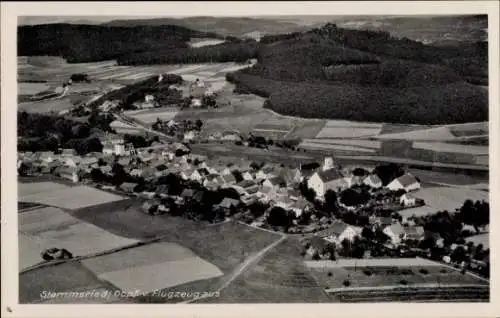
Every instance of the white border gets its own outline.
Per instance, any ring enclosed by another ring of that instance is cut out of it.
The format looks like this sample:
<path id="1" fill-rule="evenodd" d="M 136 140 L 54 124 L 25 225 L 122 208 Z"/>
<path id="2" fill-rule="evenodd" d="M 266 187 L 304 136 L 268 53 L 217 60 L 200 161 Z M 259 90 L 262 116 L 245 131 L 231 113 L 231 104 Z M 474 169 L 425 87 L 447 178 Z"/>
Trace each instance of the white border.
<path id="1" fill-rule="evenodd" d="M 143 316 L 174 317 L 269 317 L 350 316 L 380 315 L 384 317 L 487 317 L 499 316 L 498 295 L 498 280 L 497 261 L 495 253 L 491 254 L 491 302 L 484 304 L 400 304 L 362 304 L 258 305 L 97 305 L 18 305 L 17 204 L 17 187 L 15 167 L 16 155 L 16 101 L 17 97 L 16 72 L 16 37 L 17 15 L 76 16 L 118 16 L 131 15 L 135 17 L 146 16 L 205 16 L 209 15 L 226 16 L 296 15 L 399 15 L 478 14 L 489 14 L 489 48 L 490 148 L 490 203 L 491 207 L 490 244 L 492 251 L 496 251 L 498 246 L 499 203 L 496 197 L 499 187 L 498 161 L 499 133 L 499 59 L 498 41 L 499 37 L 499 6 L 497 1 L 457 1 L 399 2 L 393 1 L 377 2 L 247 2 L 48 2 L 1 2 L 1 147 L 2 241 L 2 317 L 74 317 L 88 315 L 106 317 L 110 315 L 131 316 L 138 314 Z M 13 311 L 7 312 L 7 306 Z"/>

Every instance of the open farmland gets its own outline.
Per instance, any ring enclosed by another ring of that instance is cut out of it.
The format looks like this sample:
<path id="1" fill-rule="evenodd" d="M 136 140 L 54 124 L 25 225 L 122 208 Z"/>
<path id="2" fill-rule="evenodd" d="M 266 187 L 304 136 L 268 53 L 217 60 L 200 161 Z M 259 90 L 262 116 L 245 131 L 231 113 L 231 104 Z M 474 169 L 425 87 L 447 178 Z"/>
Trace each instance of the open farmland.
<path id="1" fill-rule="evenodd" d="M 323 302 L 328 301 L 327 295 L 322 290 L 309 273 L 308 269 L 304 266 L 300 252 L 300 246 L 297 240 L 289 238 L 279 244 L 270 251 L 255 265 L 246 271 L 221 292 L 220 298 L 208 299 L 199 301 L 209 303 L 262 303 L 280 303 Z"/>
<path id="2" fill-rule="evenodd" d="M 339 120 L 329 120 L 324 127 L 318 134 L 315 138 L 351 138 L 366 137 L 377 136 L 380 132 L 382 128 L 382 124 L 370 123 L 361 123 Z"/>
<path id="3" fill-rule="evenodd" d="M 115 253 L 84 260 L 82 263 L 101 279 L 112 283 L 116 286 L 123 290 L 139 290 L 142 292 L 151 292 L 158 289 L 168 288 L 193 281 L 208 279 L 220 276 L 224 274 L 215 266 L 197 256 L 191 251 L 176 244 L 160 242 L 121 251 Z"/>
<path id="4" fill-rule="evenodd" d="M 433 151 L 451 153 L 462 153 L 476 155 L 488 155 L 489 151 L 488 146 L 479 146 L 467 145 L 453 144 L 441 142 L 413 142 L 413 148 L 418 149 L 432 150 Z"/>
<path id="5" fill-rule="evenodd" d="M 326 261 L 313 267 L 312 262 L 308 262 L 309 269 L 318 283 L 326 289 L 345 288 L 343 284 L 347 279 L 350 283 L 349 288 L 364 287 L 371 287 L 375 289 L 391 286 L 398 286 L 403 287 L 400 281 L 405 280 L 409 286 L 416 284 L 432 284 L 453 285 L 459 284 L 466 285 L 483 285 L 488 286 L 486 282 L 470 275 L 463 275 L 458 270 L 436 263 L 421 264 L 421 261 L 415 259 L 415 265 L 411 265 L 411 260 L 402 265 L 398 264 L 399 259 L 387 259 L 385 266 L 376 266 L 382 264 L 376 264 L 373 266 L 363 266 L 369 264 L 370 260 L 366 261 L 365 265 L 362 259 L 359 265 L 353 266 L 339 267 L 335 265 L 329 266 Z M 420 271 L 424 269 L 424 274 Z"/>
<path id="6" fill-rule="evenodd" d="M 50 86 L 45 83 L 18 83 L 18 95 L 34 95 L 43 91 L 47 90 Z"/>
<path id="7" fill-rule="evenodd" d="M 54 185 L 54 189 L 50 191 L 45 191 L 46 182 L 37 184 L 35 183 L 18 183 L 19 201 L 34 203 L 38 203 L 46 205 L 59 207 L 65 209 L 78 209 L 109 202 L 120 201 L 124 199 L 123 197 L 99 190 L 86 186 L 80 186 L 60 188 Z M 41 190 L 38 192 L 35 190 L 37 187 Z M 25 188 L 29 189 L 25 192 Z"/>
<path id="8" fill-rule="evenodd" d="M 79 262 L 67 262 L 59 264 L 40 268 L 19 274 L 19 303 L 101 303 L 110 302 L 116 300 L 110 294 L 109 297 L 75 297 L 70 295 L 65 297 L 63 296 L 57 298 L 45 299 L 41 297 L 42 292 L 100 292 L 117 290 L 117 288 L 107 282 L 98 279 L 91 271 L 87 269 Z"/>
<path id="9" fill-rule="evenodd" d="M 83 256 L 113 249 L 137 243 L 138 241 L 117 236 L 107 232 L 91 224 L 79 220 L 57 208 L 49 207 L 19 213 L 19 249 L 20 253 L 19 264 L 21 270 L 34 265 L 42 261 L 40 254 L 44 250 L 53 247 L 64 248 L 71 252 L 75 256 Z"/>
<path id="10" fill-rule="evenodd" d="M 302 142 L 299 146 L 300 148 L 308 150 L 330 151 L 334 152 L 341 151 L 339 152 L 364 153 L 370 153 L 375 154 L 377 150 L 367 148 L 363 148 L 354 146 L 341 145 L 310 142 Z"/>
<path id="11" fill-rule="evenodd" d="M 482 244 L 485 250 L 490 248 L 489 239 L 490 234 L 488 233 L 482 233 L 484 234 L 480 234 L 472 236 L 465 238 L 466 243 L 470 242 L 474 243 L 475 246 Z"/>
<path id="12" fill-rule="evenodd" d="M 174 119 L 177 114 L 178 114 L 179 110 L 175 108 L 157 108 L 149 110 L 130 111 L 126 111 L 124 114 L 133 118 L 149 124 L 156 122 L 157 118 L 163 121 L 168 121 Z"/>
<path id="13" fill-rule="evenodd" d="M 138 135 L 143 134 L 143 130 L 134 126 L 131 125 L 118 120 L 116 120 L 110 123 L 110 127 L 115 130 L 118 134 L 125 134 Z"/>
<path id="14" fill-rule="evenodd" d="M 489 201 L 489 192 L 481 191 L 471 189 L 450 187 L 429 187 L 427 188 L 423 188 L 411 194 L 414 196 L 424 200 L 427 205 L 439 211 L 446 210 L 450 212 L 454 212 L 456 208 L 460 208 L 465 200 L 470 199 L 474 201 L 481 200 Z"/>

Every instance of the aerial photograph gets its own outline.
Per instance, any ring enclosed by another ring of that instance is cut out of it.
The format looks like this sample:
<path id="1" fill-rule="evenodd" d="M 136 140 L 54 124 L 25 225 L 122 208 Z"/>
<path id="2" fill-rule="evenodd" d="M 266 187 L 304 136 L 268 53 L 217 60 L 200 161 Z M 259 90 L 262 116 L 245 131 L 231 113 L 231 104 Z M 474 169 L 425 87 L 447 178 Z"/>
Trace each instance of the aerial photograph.
<path id="1" fill-rule="evenodd" d="M 19 304 L 156 304 L 449 302 L 490 303 L 489 180 L 488 15 L 480 15 L 386 15 L 182 16 L 19 16 L 17 26 L 17 184 L 18 190 Z"/>

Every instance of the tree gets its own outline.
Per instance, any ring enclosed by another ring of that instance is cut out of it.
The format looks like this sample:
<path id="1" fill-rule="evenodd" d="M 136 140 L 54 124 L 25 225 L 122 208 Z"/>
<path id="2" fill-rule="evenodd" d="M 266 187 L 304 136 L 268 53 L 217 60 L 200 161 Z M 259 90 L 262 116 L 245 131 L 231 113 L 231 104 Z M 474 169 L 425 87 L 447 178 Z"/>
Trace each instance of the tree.
<path id="1" fill-rule="evenodd" d="M 450 256 L 452 261 L 455 262 L 460 263 L 467 260 L 467 255 L 465 250 L 464 247 L 460 246 L 457 246 Z"/>
<path id="2" fill-rule="evenodd" d="M 362 177 L 368 175 L 369 173 L 368 171 L 362 168 L 355 168 L 352 172 L 353 175 L 358 177 Z"/>
<path id="3" fill-rule="evenodd" d="M 251 203 L 248 208 L 253 217 L 257 218 L 262 216 L 268 208 L 268 205 L 258 201 L 254 201 L 256 202 Z"/>
<path id="4" fill-rule="evenodd" d="M 363 238 L 364 238 L 370 241 L 374 239 L 375 237 L 375 235 L 373 231 L 368 227 L 364 227 L 361 234 Z"/>
<path id="5" fill-rule="evenodd" d="M 267 219 L 267 221 L 270 225 L 275 226 L 282 226 L 287 227 L 291 225 L 292 223 L 292 219 L 290 213 L 284 209 L 280 207 L 279 207 L 274 206 L 271 210 Z"/>
<path id="6" fill-rule="evenodd" d="M 199 119 L 197 119 L 195 123 L 196 127 L 197 130 L 200 131 L 203 125 L 203 122 Z"/>
<path id="7" fill-rule="evenodd" d="M 328 189 L 330 190 L 327 190 L 324 197 L 325 199 L 325 206 L 328 211 L 332 213 L 334 213 L 338 210 L 337 199 L 337 194 L 334 190 Z"/>
<path id="8" fill-rule="evenodd" d="M 357 190 L 349 188 L 341 192 L 340 197 L 340 201 L 347 206 L 354 206 L 361 205 L 367 203 L 370 198 L 370 194 L 365 190 L 359 189 L 361 190 Z"/>
<path id="9" fill-rule="evenodd" d="M 392 180 L 401 176 L 405 173 L 401 166 L 398 165 L 393 163 L 389 163 L 391 164 L 386 164 L 377 166 L 373 171 L 373 173 L 377 175 L 381 180 L 383 185 L 386 185 L 392 181 Z"/>

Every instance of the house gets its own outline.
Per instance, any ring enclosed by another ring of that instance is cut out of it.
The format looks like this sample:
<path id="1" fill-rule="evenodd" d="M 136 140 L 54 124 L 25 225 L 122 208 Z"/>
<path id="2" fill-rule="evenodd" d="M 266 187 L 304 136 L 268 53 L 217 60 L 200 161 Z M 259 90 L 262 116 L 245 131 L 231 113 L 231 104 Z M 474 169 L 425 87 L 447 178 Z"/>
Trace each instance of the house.
<path id="1" fill-rule="evenodd" d="M 129 174 L 134 177 L 139 177 L 143 176 L 143 171 L 144 170 L 140 169 L 135 168 L 137 169 L 132 169 Z"/>
<path id="2" fill-rule="evenodd" d="M 333 243 L 340 244 L 343 240 L 347 239 L 347 240 L 352 242 L 357 235 L 358 235 L 358 231 L 352 226 L 347 224 L 342 221 L 335 221 L 332 225 L 321 233 L 321 237 L 328 241 Z"/>
<path id="3" fill-rule="evenodd" d="M 283 169 L 280 174 L 280 178 L 281 176 L 285 181 L 287 185 L 291 185 L 296 184 L 302 182 L 303 178 L 303 176 L 299 168 L 294 168 L 292 169 Z"/>
<path id="4" fill-rule="evenodd" d="M 375 217 L 370 217 L 370 223 L 377 227 L 382 228 L 382 229 L 393 224 L 394 222 L 393 218 L 389 216 L 387 217 L 377 217 L 373 216 Z"/>
<path id="5" fill-rule="evenodd" d="M 407 192 L 413 191 L 421 188 L 420 182 L 417 179 L 417 178 L 412 175 L 408 173 L 405 174 L 397 178 L 390 182 L 387 186 L 387 188 L 393 191 L 401 190 L 405 190 Z"/>
<path id="6" fill-rule="evenodd" d="M 258 192 L 257 194 L 260 199 L 264 202 L 268 202 L 276 199 L 277 191 L 277 189 L 272 187 L 261 187 Z"/>
<path id="7" fill-rule="evenodd" d="M 196 134 L 195 132 L 191 130 L 192 131 L 188 131 L 184 133 L 183 139 L 185 142 L 189 142 L 194 140 L 196 138 Z"/>
<path id="8" fill-rule="evenodd" d="M 331 157 L 325 157 L 323 163 L 321 167 L 321 171 L 327 171 L 335 168 L 335 164 L 333 158 Z"/>
<path id="9" fill-rule="evenodd" d="M 368 176 L 363 180 L 363 184 L 367 185 L 373 188 L 381 188 L 383 184 L 382 185 L 382 180 L 376 174 L 372 174 Z"/>
<path id="10" fill-rule="evenodd" d="M 75 183 L 76 183 L 79 181 L 79 177 L 78 173 L 79 171 L 77 168 L 73 167 L 62 167 L 59 171 L 59 176 L 62 178 L 70 180 Z"/>
<path id="11" fill-rule="evenodd" d="M 233 186 L 236 190 L 242 194 L 248 194 L 246 195 L 255 194 L 259 191 L 259 186 L 254 181 L 248 180 L 244 180 L 238 183 Z"/>
<path id="12" fill-rule="evenodd" d="M 136 183 L 131 183 L 125 182 L 127 183 L 123 183 L 118 187 L 122 190 L 128 193 L 133 193 L 137 187 L 139 185 Z"/>
<path id="13" fill-rule="evenodd" d="M 222 210 L 226 215 L 229 215 L 231 211 L 231 209 L 234 209 L 239 206 L 240 202 L 241 201 L 236 200 L 231 198 L 225 197 L 220 203 L 214 206 L 214 208 Z"/>
<path id="14" fill-rule="evenodd" d="M 281 196 L 274 200 L 275 202 L 274 206 L 280 207 L 286 210 L 289 210 L 291 206 L 296 202 L 292 200 L 289 197 L 285 196 Z"/>
<path id="15" fill-rule="evenodd" d="M 406 207 L 408 207 L 415 206 L 416 204 L 417 199 L 414 197 L 406 193 L 401 196 L 400 196 L 399 200 L 400 204 Z"/>
<path id="16" fill-rule="evenodd" d="M 310 204 L 307 201 L 303 200 L 299 200 L 294 202 L 293 202 L 289 209 L 294 212 L 296 217 L 299 217 L 306 211 L 310 208 Z"/>
<path id="17" fill-rule="evenodd" d="M 238 134 L 234 132 L 223 132 L 221 137 L 220 140 L 226 141 L 230 141 L 234 142 L 238 141 L 242 141 L 242 137 Z"/>
<path id="18" fill-rule="evenodd" d="M 425 238 L 425 232 L 423 227 L 421 226 L 411 226 L 405 228 L 404 237 L 404 239 L 409 240 L 415 240 L 419 241 Z"/>
<path id="19" fill-rule="evenodd" d="M 66 156 L 68 157 L 63 157 L 62 160 L 63 164 L 68 167 L 77 167 L 79 166 L 81 161 L 81 157 L 77 156 Z"/>
<path id="20" fill-rule="evenodd" d="M 316 254 L 321 258 L 326 250 L 328 242 L 324 239 L 320 237 L 316 236 L 313 236 L 309 241 L 309 247 L 306 252 L 306 253 L 312 257 L 312 256 Z"/>
<path id="21" fill-rule="evenodd" d="M 220 180 L 219 183 L 221 186 L 225 186 L 234 185 L 236 182 L 236 180 L 233 174 L 232 173 L 230 174 L 223 174 L 219 176 L 218 180 Z"/>
<path id="22" fill-rule="evenodd" d="M 307 183 L 309 188 L 313 189 L 318 197 L 324 197 L 325 192 L 330 189 L 336 191 L 345 187 L 345 182 L 342 176 L 337 169 L 331 169 L 327 170 L 321 170 L 314 173 L 309 179 Z"/>
<path id="23" fill-rule="evenodd" d="M 190 106 L 194 108 L 200 108 L 202 106 L 202 102 L 201 99 L 197 98 L 193 98 L 191 101 L 191 102 Z"/>
<path id="24" fill-rule="evenodd" d="M 196 182 L 202 183 L 203 179 L 203 177 L 199 170 L 193 169 L 195 170 L 189 171 L 191 172 L 188 178 L 193 181 L 198 181 Z"/>
<path id="25" fill-rule="evenodd" d="M 74 149 L 68 148 L 70 149 L 61 149 L 61 156 L 76 156 L 77 154 L 76 150 Z"/>
<path id="26" fill-rule="evenodd" d="M 142 205 L 141 208 L 144 213 L 151 214 L 156 214 L 158 207 L 160 204 L 161 203 L 156 200 L 147 200 L 149 201 L 145 201 Z"/>
<path id="27" fill-rule="evenodd" d="M 398 223 L 395 223 L 388 226 L 383 229 L 383 233 L 387 235 L 394 246 L 399 245 L 404 238 L 405 230 L 405 229 L 402 225 Z"/>
<path id="28" fill-rule="evenodd" d="M 250 181 L 254 179 L 252 174 L 248 171 L 245 171 L 241 173 L 243 180 L 245 180 Z"/>
<path id="29" fill-rule="evenodd" d="M 348 188 L 349 188 L 355 185 L 359 185 L 363 183 L 363 178 L 357 176 L 351 175 L 352 176 L 344 177 L 345 186 Z"/>
<path id="30" fill-rule="evenodd" d="M 38 157 L 39 160 L 46 163 L 49 163 L 55 160 L 56 158 L 56 157 L 52 151 L 44 151 L 46 152 L 41 152 Z"/>
<path id="31" fill-rule="evenodd" d="M 79 165 L 82 167 L 88 167 L 97 168 L 98 166 L 99 159 L 96 157 L 89 156 L 81 158 Z"/>
<path id="32" fill-rule="evenodd" d="M 273 177 L 268 179 L 267 179 L 262 183 L 263 187 L 278 188 L 287 186 L 286 185 L 286 181 L 281 177 Z"/>
<path id="33" fill-rule="evenodd" d="M 275 171 L 275 168 L 271 166 L 263 166 L 256 174 L 255 179 L 260 180 L 262 180 L 275 177 L 278 175 Z"/>

